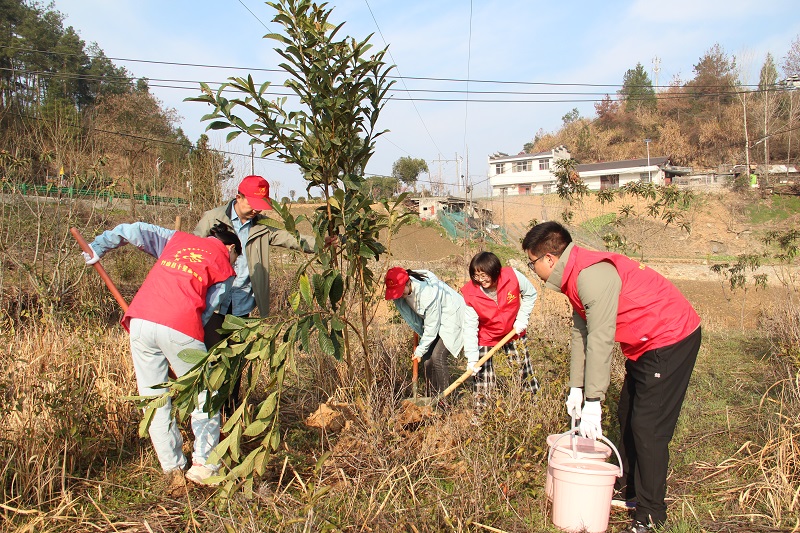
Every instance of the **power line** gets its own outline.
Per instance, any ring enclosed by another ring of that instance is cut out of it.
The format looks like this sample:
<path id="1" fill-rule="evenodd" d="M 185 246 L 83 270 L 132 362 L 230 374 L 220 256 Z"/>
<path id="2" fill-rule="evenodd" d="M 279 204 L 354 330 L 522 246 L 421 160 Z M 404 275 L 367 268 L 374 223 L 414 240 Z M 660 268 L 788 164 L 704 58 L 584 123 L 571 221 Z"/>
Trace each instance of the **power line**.
<path id="1" fill-rule="evenodd" d="M 381 29 L 373 12 L 369 3 L 369 0 L 365 0 L 365 2 L 383 42 L 386 49 L 394 65 L 395 70 L 397 70 L 399 78 L 403 84 L 403 86 L 407 89 L 405 79 L 400 74 L 399 68 L 393 57 L 386 40 L 382 33 Z M 413 98 L 407 99 L 411 102 L 428 136 L 439 153 L 442 153 L 431 134 L 420 112 L 419 111 Z"/>
<path id="2" fill-rule="evenodd" d="M 42 50 L 8 45 L 0 45 L 0 49 L 5 49 L 64 56 L 96 58 L 100 57 L 114 61 L 133 62 L 137 63 L 219 69 L 285 73 L 283 69 L 276 69 L 255 67 L 193 63 L 111 57 L 103 55 L 80 54 Z M 427 77 L 417 76 L 399 76 L 386 76 L 391 79 L 463 83 L 467 82 L 474 83 L 545 86 L 582 87 L 595 87 L 622 88 L 623 84 L 576 83 L 570 82 L 534 82 L 530 81 L 471 79 Z M 731 84 L 711 84 L 709 85 L 693 85 L 694 88 L 728 88 Z M 670 88 L 674 85 L 629 85 L 630 88 L 646 87 L 659 88 Z M 759 84 L 739 84 L 738 87 L 759 87 Z"/>
<path id="3" fill-rule="evenodd" d="M 244 3 L 242 0 L 239 0 L 239 2 L 263 27 L 269 31 L 270 31 L 270 29 L 265 23 L 261 21 L 259 17 L 246 5 Z"/>
<path id="4" fill-rule="evenodd" d="M 660 93 L 650 96 L 631 96 L 627 97 L 619 95 L 613 98 L 606 93 L 566 92 L 510 91 L 489 91 L 418 89 L 403 89 L 404 92 L 435 93 L 467 93 L 467 98 L 428 98 L 422 97 L 410 98 L 388 95 L 385 100 L 407 101 L 446 102 L 503 103 L 573 103 L 602 102 L 608 97 L 610 101 L 618 103 L 630 101 L 655 101 L 705 98 L 757 93 L 782 93 L 785 89 L 777 86 L 756 91 L 738 90 L 731 90 L 713 93 L 703 93 L 689 92 L 673 94 L 667 93 Z M 120 77 L 106 77 L 89 74 L 61 73 L 57 72 L 23 70 L 6 67 L 0 67 L 0 71 L 13 72 L 26 75 L 35 75 L 47 77 L 76 79 L 92 81 L 102 81 L 106 79 L 127 79 Z M 157 81 L 192 84 L 225 85 L 230 82 L 163 79 L 142 77 L 133 79 L 139 79 L 147 81 L 148 87 L 198 91 L 197 87 L 151 83 Z M 539 96 L 597 96 L 604 95 L 604 98 L 528 99 L 478 99 L 470 98 L 470 94 L 524 95 Z M 296 93 L 269 92 L 270 95 L 277 96 L 297 97 Z M 237 89 L 229 89 L 241 92 Z"/>

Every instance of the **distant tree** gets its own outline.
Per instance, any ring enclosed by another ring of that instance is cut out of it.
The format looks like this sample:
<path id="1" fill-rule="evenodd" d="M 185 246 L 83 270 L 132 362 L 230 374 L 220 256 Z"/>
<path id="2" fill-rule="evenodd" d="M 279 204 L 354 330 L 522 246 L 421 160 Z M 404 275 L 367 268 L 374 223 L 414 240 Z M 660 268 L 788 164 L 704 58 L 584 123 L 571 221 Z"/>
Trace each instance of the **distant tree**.
<path id="1" fill-rule="evenodd" d="M 411 157 L 401 157 L 393 164 L 392 171 L 392 176 L 397 179 L 408 185 L 412 185 L 416 188 L 416 183 L 419 175 L 423 172 L 429 172 L 428 166 L 425 160 Z"/>
<path id="2" fill-rule="evenodd" d="M 580 111 L 576 108 L 574 108 L 570 111 L 562 116 L 562 122 L 564 126 L 566 126 L 580 119 Z"/>
<path id="3" fill-rule="evenodd" d="M 619 103 L 611 98 L 607 93 L 604 98 L 599 102 L 595 103 L 595 108 L 599 124 L 603 127 L 609 127 L 613 125 L 616 120 L 616 116 L 619 110 Z"/>
<path id="4" fill-rule="evenodd" d="M 763 121 L 763 142 L 764 164 L 769 165 L 769 131 L 771 131 L 771 125 L 777 117 L 777 107 L 778 98 L 776 94 L 778 77 L 778 73 L 772 55 L 768 53 L 760 72 L 758 89 L 762 99 Z"/>
<path id="5" fill-rule="evenodd" d="M 155 159 L 162 140 L 173 140 L 175 132 L 173 126 L 177 121 L 177 113 L 172 109 L 163 110 L 160 101 L 150 94 L 145 83 L 144 90 L 136 89 L 125 94 L 105 96 L 96 107 L 95 125 L 104 133 L 98 134 L 103 149 L 116 155 L 116 170 L 125 176 L 131 195 L 131 216 L 135 217 L 135 201 L 133 195 L 141 178 L 141 170 L 144 165 L 151 168 L 155 166 Z"/>
<path id="6" fill-rule="evenodd" d="M 783 70 L 786 76 L 800 76 L 800 35 L 798 35 L 791 45 L 789 50 L 784 58 L 784 61 L 782 65 Z"/>
<path id="7" fill-rule="evenodd" d="M 368 187 L 369 193 L 373 199 L 390 198 L 396 196 L 399 182 L 398 178 L 383 176 L 374 176 L 366 179 L 366 186 Z"/>
<path id="8" fill-rule="evenodd" d="M 652 82 L 641 63 L 637 63 L 635 68 L 627 70 L 623 77 L 623 84 L 622 88 L 619 92 L 620 97 L 625 100 L 625 112 L 631 112 L 641 108 L 652 110 L 656 110 L 656 97 Z"/>
<path id="9" fill-rule="evenodd" d="M 729 58 L 722 47 L 717 42 L 701 57 L 699 62 L 693 68 L 695 75 L 686 85 L 697 97 L 697 101 L 700 105 L 704 105 L 710 101 L 715 103 L 713 111 L 716 116 L 720 115 L 722 105 L 732 103 L 734 98 L 732 88 L 737 85 L 736 62 L 734 57 Z"/>

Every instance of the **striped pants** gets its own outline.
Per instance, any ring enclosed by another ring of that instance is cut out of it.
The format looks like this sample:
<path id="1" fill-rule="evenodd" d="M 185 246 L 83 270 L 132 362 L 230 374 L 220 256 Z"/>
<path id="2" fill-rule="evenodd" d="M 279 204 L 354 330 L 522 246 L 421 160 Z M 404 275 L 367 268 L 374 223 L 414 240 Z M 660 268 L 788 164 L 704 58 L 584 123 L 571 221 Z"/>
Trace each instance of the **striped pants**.
<path id="1" fill-rule="evenodd" d="M 525 343 L 525 336 L 505 344 L 502 348 L 512 369 L 515 370 L 523 389 L 534 394 L 539 390 L 539 383 L 534 374 Z M 494 370 L 492 357 L 485 363 L 473 378 L 473 388 L 476 410 L 481 411 L 486 408 L 488 400 L 496 384 L 496 375 Z M 480 346 L 479 351 L 479 359 L 493 348 L 492 346 Z"/>

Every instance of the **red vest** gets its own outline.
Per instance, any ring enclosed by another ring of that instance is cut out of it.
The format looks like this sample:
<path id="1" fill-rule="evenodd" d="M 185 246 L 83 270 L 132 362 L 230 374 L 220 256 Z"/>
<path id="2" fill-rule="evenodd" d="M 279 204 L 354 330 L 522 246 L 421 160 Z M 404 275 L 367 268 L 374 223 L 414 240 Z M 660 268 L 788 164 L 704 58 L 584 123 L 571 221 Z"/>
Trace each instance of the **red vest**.
<path id="1" fill-rule="evenodd" d="M 205 299 L 209 287 L 225 280 L 235 274 L 230 262 L 228 250 L 221 241 L 213 237 L 203 238 L 177 231 L 170 239 L 140 288 L 122 319 L 122 324 L 128 331 L 130 318 L 139 318 L 170 327 L 200 341 L 204 340 L 203 326 L 201 317 L 206 305 Z"/>
<path id="2" fill-rule="evenodd" d="M 635 361 L 646 351 L 672 345 L 682 340 L 694 331 L 700 323 L 700 317 L 678 289 L 664 277 L 646 266 L 619 254 L 604 252 L 594 252 L 575 246 L 571 250 L 563 275 L 561 288 L 578 314 L 585 319 L 585 310 L 577 292 L 577 277 L 582 270 L 601 261 L 609 261 L 616 269 L 622 281 L 617 314 L 615 340 L 620 343 L 623 354 L 629 359 Z"/>
<path id="3" fill-rule="evenodd" d="M 498 280 L 497 289 L 497 302 L 485 294 L 480 286 L 472 281 L 468 282 L 460 289 L 466 304 L 474 309 L 479 318 L 478 339 L 479 346 L 495 346 L 508 332 L 512 330 L 521 304 L 519 282 L 514 271 L 511 267 L 503 267 Z"/>

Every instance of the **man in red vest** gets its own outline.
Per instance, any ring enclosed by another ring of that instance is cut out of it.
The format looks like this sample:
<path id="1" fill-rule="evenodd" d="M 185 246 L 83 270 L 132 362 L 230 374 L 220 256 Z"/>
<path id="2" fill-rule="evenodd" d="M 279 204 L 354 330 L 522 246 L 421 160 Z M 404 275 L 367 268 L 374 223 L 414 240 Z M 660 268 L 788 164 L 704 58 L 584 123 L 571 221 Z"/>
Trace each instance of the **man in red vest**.
<path id="1" fill-rule="evenodd" d="M 615 341 L 619 343 L 626 360 L 626 372 L 620 395 L 618 414 L 622 439 L 619 448 L 626 476 L 618 488 L 623 491 L 617 504 L 635 509 L 633 521 L 625 532 L 642 533 L 662 527 L 667 518 L 665 499 L 669 455 L 668 446 L 673 434 L 701 343 L 700 318 L 691 305 L 672 283 L 651 269 L 620 254 L 591 251 L 574 245 L 568 231 L 555 221 L 535 225 L 525 237 L 521 245 L 531 261 L 527 264 L 550 288 L 566 295 L 574 309 L 571 347 L 570 390 L 566 405 L 569 415 L 581 419 L 580 432 L 584 437 L 595 438 L 601 435 L 601 405 L 610 381 L 611 359 Z"/>
<path id="2" fill-rule="evenodd" d="M 223 295 L 230 290 L 235 272 L 231 265 L 242 249 L 237 235 L 227 226 L 219 225 L 211 229 L 211 237 L 203 238 L 145 223 L 121 224 L 97 236 L 91 244 L 92 254 L 82 253 L 87 264 L 96 263 L 106 252 L 127 244 L 132 244 L 157 259 L 120 322 L 130 334 L 130 345 L 139 394 L 143 396 L 157 396 L 165 391 L 154 387 L 167 381 L 170 367 L 179 378 L 194 366 L 182 360 L 178 354 L 188 348 L 205 351 L 203 325 L 218 306 Z M 171 403 L 168 398 L 166 404 L 156 411 L 149 428 L 149 434 L 162 468 L 166 475 L 168 491 L 173 493 L 183 486 L 183 471 L 188 464 L 183 452 L 180 430 L 171 415 Z M 185 477 L 199 484 L 217 473 L 218 465 L 206 463 L 211 451 L 219 443 L 220 415 L 205 413 L 204 408 L 207 395 L 206 391 L 199 394 L 197 407 L 191 414 L 191 425 L 195 437 L 192 464 Z"/>

